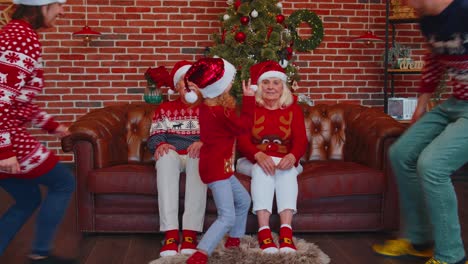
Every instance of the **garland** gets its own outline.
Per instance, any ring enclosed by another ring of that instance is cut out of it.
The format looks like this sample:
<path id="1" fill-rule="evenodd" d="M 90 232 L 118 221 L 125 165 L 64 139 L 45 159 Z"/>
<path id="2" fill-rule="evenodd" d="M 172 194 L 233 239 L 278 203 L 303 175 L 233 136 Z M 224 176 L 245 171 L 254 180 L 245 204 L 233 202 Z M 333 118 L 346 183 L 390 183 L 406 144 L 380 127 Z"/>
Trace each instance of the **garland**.
<path id="1" fill-rule="evenodd" d="M 293 47 L 298 51 L 309 51 L 314 49 L 321 43 L 323 36 L 323 26 L 322 22 L 318 16 L 314 12 L 304 9 L 302 10 L 298 10 L 292 13 L 289 17 L 287 23 L 288 26 L 291 31 L 291 35 L 293 40 Z M 311 27 L 313 31 L 311 36 L 307 39 L 302 39 L 298 34 L 296 28 L 303 22 L 307 23 Z"/>

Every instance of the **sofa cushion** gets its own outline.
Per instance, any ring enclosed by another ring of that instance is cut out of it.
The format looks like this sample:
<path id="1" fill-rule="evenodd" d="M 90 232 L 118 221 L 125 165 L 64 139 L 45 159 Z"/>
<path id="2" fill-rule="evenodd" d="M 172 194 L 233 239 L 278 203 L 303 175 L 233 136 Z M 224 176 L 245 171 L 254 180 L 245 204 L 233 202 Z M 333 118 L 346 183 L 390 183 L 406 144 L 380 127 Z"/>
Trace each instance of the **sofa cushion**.
<path id="1" fill-rule="evenodd" d="M 308 161 L 303 164 L 304 170 L 299 176 L 299 199 L 346 196 L 359 195 L 383 194 L 385 186 L 384 176 L 382 172 L 354 162 L 336 161 Z"/>
<path id="2" fill-rule="evenodd" d="M 298 201 L 304 201 L 308 199 L 314 199 L 328 197 L 350 196 L 357 195 L 381 195 L 384 191 L 384 177 L 382 172 L 354 162 L 336 161 L 308 161 L 303 163 L 303 171 L 298 177 L 298 184 L 299 188 Z M 247 190 L 250 190 L 250 177 L 238 172 L 236 174 L 237 177 Z"/>
<path id="3" fill-rule="evenodd" d="M 123 165 L 119 165 L 98 169 L 91 171 L 88 180 L 88 187 L 90 192 L 97 193 L 115 193 L 138 194 L 146 194 L 157 195 L 156 180 L 156 172 L 154 166 L 131 164 L 127 164 Z"/>

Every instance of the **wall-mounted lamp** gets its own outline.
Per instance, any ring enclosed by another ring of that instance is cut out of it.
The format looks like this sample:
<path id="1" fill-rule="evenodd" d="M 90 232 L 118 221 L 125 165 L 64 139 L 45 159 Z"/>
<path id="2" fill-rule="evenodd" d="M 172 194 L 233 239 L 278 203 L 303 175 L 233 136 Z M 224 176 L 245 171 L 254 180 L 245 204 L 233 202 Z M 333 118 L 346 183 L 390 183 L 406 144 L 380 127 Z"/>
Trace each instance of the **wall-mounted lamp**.
<path id="1" fill-rule="evenodd" d="M 73 33 L 73 36 L 83 38 L 84 41 L 87 45 L 91 41 L 93 37 L 97 37 L 101 36 L 101 33 L 96 31 L 94 31 L 88 26 L 87 11 L 87 0 L 84 0 L 85 10 L 85 26 L 79 31 Z"/>
<path id="2" fill-rule="evenodd" d="M 370 15 L 370 5 L 371 4 L 366 4 L 367 10 L 368 10 L 367 25 L 367 32 L 364 34 L 358 37 L 353 38 L 353 41 L 363 42 L 369 45 L 373 42 L 378 42 L 383 41 L 383 39 L 373 34 L 371 30 L 370 29 L 370 21 L 369 23 Z M 367 0 L 368 2 L 369 3 L 370 3 L 371 0 Z"/>

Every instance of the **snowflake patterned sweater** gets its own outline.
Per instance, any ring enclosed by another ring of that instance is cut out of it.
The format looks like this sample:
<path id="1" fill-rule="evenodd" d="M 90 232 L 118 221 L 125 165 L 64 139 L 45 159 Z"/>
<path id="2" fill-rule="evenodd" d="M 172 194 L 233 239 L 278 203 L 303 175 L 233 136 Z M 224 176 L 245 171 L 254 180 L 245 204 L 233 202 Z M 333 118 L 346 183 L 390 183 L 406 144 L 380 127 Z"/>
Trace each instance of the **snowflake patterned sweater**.
<path id="1" fill-rule="evenodd" d="M 166 143 L 175 146 L 178 153 L 183 155 L 187 154 L 187 148 L 193 143 L 200 140 L 199 121 L 199 110 L 198 106 L 194 107 L 189 107 L 179 99 L 176 100 L 162 103 L 156 110 L 153 116 L 149 139 L 147 144 L 151 153 L 154 153 L 158 146 Z"/>
<path id="2" fill-rule="evenodd" d="M 438 15 L 434 16 L 427 16 L 422 18 L 420 24 L 422 32 L 429 42 L 432 52 L 425 57 L 425 65 L 423 71 L 419 92 L 424 93 L 432 93 L 438 85 L 443 74 L 447 70 L 452 79 L 454 97 L 461 100 L 468 100 L 468 0 L 454 0 L 449 6 Z"/>
<path id="3" fill-rule="evenodd" d="M 33 101 L 37 94 L 42 91 L 43 85 L 42 51 L 38 36 L 29 23 L 21 20 L 12 20 L 0 30 L 0 160 L 16 156 L 20 166 L 20 172 L 16 174 L 10 174 L 0 171 L 0 178 L 32 178 L 40 176 L 52 169 L 58 161 L 57 157 L 27 132 L 26 124 L 30 122 L 35 126 L 39 127 L 51 133 L 55 131 L 59 124 L 49 115 L 38 107 Z"/>

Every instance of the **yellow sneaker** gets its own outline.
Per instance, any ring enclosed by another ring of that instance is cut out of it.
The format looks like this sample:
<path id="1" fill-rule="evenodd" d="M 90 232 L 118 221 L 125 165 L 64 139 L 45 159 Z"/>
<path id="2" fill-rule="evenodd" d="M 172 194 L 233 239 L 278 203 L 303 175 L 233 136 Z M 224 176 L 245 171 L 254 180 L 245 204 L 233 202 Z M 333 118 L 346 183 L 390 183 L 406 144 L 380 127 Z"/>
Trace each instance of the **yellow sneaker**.
<path id="1" fill-rule="evenodd" d="M 429 258 L 433 256 L 433 250 L 432 248 L 425 250 L 420 251 L 415 249 L 409 241 L 405 239 L 399 239 L 395 240 L 388 240 L 383 244 L 375 244 L 371 247 L 375 253 L 385 256 L 392 257 L 402 257 L 409 256 L 425 258 Z M 427 264 L 432 264 L 428 262 Z"/>

